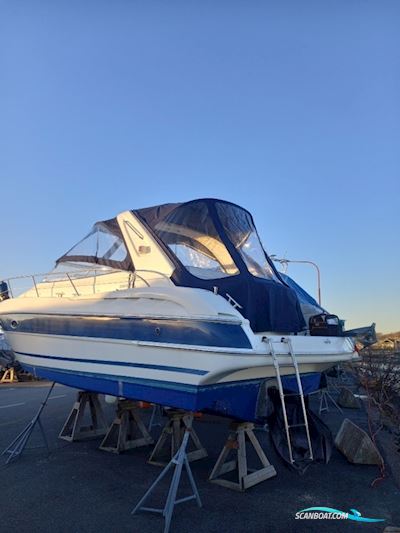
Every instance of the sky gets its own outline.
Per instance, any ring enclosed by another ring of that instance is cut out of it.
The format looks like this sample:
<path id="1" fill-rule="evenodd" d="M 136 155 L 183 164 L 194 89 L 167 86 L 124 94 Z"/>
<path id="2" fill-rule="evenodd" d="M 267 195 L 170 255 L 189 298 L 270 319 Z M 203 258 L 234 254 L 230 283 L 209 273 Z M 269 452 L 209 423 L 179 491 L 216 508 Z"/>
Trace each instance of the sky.
<path id="1" fill-rule="evenodd" d="M 353 327 L 377 323 L 377 331 L 400 331 L 400 2 L 396 0 L 296 0 L 256 1 L 248 0 L 90 1 L 0 0 L 0 161 L 1 220 L 0 278 L 50 270 L 58 257 L 86 234 L 94 221 L 109 218 L 126 209 L 212 196 L 240 204 L 252 213 L 267 252 L 290 259 L 315 261 L 321 269 L 322 304 Z M 312 266 L 291 263 L 287 273 L 312 294 L 316 295 L 316 274 Z"/>

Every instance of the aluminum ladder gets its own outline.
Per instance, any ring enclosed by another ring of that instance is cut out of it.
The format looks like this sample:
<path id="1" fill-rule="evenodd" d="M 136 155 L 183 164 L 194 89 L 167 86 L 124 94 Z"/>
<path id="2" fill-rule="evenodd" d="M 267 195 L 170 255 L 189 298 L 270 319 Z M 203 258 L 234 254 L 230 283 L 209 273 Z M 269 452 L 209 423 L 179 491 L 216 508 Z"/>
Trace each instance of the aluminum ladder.
<path id="1" fill-rule="evenodd" d="M 284 421 L 286 436 L 288 445 L 289 457 L 291 464 L 295 463 L 293 456 L 290 432 L 291 428 L 305 427 L 310 460 L 313 460 L 313 453 L 310 435 L 308 420 L 304 398 L 303 390 L 297 360 L 292 345 L 291 339 L 283 337 L 278 341 L 274 341 L 268 337 L 264 337 L 264 341 L 268 343 L 273 360 L 276 374 Z M 278 343 L 283 343 L 287 345 L 288 355 L 290 356 L 295 373 L 298 389 L 298 393 L 285 394 L 283 388 L 280 367 L 279 358 L 276 353 L 274 345 Z M 304 422 L 297 424 L 288 425 L 285 397 L 287 396 L 299 396 L 300 398 Z"/>

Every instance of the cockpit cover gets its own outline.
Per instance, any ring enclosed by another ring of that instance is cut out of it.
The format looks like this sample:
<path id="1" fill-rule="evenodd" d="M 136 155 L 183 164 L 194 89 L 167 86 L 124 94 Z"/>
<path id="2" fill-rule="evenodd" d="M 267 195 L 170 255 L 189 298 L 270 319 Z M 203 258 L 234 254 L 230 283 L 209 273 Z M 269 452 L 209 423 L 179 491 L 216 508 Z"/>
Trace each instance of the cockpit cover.
<path id="1" fill-rule="evenodd" d="M 253 332 L 268 332 L 295 333 L 305 329 L 305 323 L 296 293 L 280 276 L 262 247 L 250 213 L 234 204 L 214 199 L 202 199 L 180 204 L 166 204 L 133 211 L 147 225 L 175 266 L 172 280 L 176 285 L 213 290 L 228 299 L 232 299 L 240 305 L 239 311 L 250 321 Z"/>

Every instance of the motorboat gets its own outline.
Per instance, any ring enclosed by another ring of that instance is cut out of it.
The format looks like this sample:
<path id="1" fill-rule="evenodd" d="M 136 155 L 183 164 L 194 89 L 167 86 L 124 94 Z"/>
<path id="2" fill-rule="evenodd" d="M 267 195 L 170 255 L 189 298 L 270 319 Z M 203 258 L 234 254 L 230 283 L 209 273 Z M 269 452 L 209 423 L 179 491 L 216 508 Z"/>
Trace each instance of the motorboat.
<path id="1" fill-rule="evenodd" d="M 258 420 L 263 414 L 266 386 L 276 378 L 275 358 L 279 363 L 280 371 L 288 386 L 294 377 L 292 353 L 295 357 L 305 393 L 317 388 L 319 373 L 338 363 L 352 361 L 358 357 L 352 340 L 337 329 L 314 332 L 304 314 L 296 291 L 284 280 L 263 248 L 250 212 L 237 205 L 217 199 L 200 199 L 182 203 L 168 204 L 122 212 L 113 219 L 97 222 L 87 236 L 57 260 L 55 269 L 49 273 L 6 280 L 7 297 L 0 304 L 0 322 L 17 360 L 23 368 L 37 376 L 80 389 L 151 402 L 192 411 L 208 412 L 248 421 Z M 315 315 L 324 317 L 324 311 L 315 304 Z"/>

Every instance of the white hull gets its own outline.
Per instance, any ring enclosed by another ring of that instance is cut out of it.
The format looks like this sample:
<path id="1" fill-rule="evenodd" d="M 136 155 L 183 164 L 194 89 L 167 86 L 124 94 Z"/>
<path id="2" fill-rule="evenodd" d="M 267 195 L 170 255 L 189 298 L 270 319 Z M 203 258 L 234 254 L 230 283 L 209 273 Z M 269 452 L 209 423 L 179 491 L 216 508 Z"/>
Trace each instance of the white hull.
<path id="1" fill-rule="evenodd" d="M 256 350 L 250 350 L 246 353 L 212 350 L 202 347 L 175 345 L 171 346 L 137 341 L 121 341 L 75 337 L 20 333 L 10 333 L 6 335 L 20 363 L 34 367 L 49 367 L 49 362 L 54 369 L 94 373 L 116 378 L 121 377 L 121 363 L 129 364 L 133 361 L 143 368 L 123 366 L 123 373 L 126 377 L 174 382 L 195 385 L 207 385 L 252 379 L 267 378 L 275 376 L 272 357 L 268 352 L 267 345 L 264 343 L 264 353 Z M 318 337 L 321 353 L 299 353 L 296 349 L 303 348 L 310 337 L 289 337 L 296 352 L 300 373 L 320 372 L 340 362 L 353 360 L 356 356 L 346 346 L 346 339 L 334 338 L 338 350 L 322 351 L 327 340 L 332 344 L 333 338 Z M 293 375 L 293 366 L 290 357 L 287 353 L 287 345 L 282 343 L 282 349 L 278 352 L 282 375 Z M 280 336 L 268 336 L 275 341 L 279 342 Z M 204 372 L 204 375 L 191 373 L 191 371 Z M 150 367 L 163 366 L 163 370 Z M 183 371 L 177 372 L 173 369 L 178 367 Z M 113 361 L 120 363 L 114 366 Z"/>

